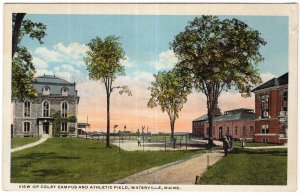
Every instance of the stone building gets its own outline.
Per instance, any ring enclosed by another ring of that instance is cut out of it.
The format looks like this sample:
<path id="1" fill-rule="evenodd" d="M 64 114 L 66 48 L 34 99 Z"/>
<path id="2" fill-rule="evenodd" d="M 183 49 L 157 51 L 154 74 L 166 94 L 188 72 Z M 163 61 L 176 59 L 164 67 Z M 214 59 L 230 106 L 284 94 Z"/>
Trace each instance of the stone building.
<path id="1" fill-rule="evenodd" d="M 287 128 L 288 106 L 288 73 L 286 73 L 278 78 L 274 78 L 266 82 L 252 90 L 255 94 L 255 109 L 256 113 L 255 122 L 255 142 L 265 142 L 282 144 L 287 143 Z"/>
<path id="2" fill-rule="evenodd" d="M 213 138 L 218 139 L 225 135 L 230 135 L 234 138 L 238 140 L 247 140 L 251 141 L 254 140 L 254 135 L 255 129 L 254 131 L 255 123 L 254 125 L 255 114 L 253 109 L 242 108 L 226 111 L 221 115 L 215 116 L 213 123 Z M 197 138 L 207 139 L 209 138 L 208 119 L 207 115 L 204 115 L 193 121 L 193 137 L 199 137 Z"/>
<path id="3" fill-rule="evenodd" d="M 32 98 L 28 98 L 23 101 L 15 100 L 13 104 L 13 137 L 38 136 L 46 135 L 51 136 L 57 135 L 56 136 L 72 134 L 76 134 L 77 124 L 77 118 L 79 98 L 77 94 L 76 83 L 72 83 L 55 76 L 45 75 L 36 77 L 32 84 L 36 92 L 36 97 Z"/>

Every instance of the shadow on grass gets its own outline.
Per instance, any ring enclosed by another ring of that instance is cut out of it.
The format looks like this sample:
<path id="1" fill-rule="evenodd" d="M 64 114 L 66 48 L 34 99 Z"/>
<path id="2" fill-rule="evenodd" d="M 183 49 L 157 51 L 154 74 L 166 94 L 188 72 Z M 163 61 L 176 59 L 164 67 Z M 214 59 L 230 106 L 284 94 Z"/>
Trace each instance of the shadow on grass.
<path id="1" fill-rule="evenodd" d="M 41 161 L 46 159 L 49 160 L 49 159 L 54 160 L 75 160 L 80 158 L 78 157 L 64 156 L 58 155 L 53 152 L 49 152 L 51 153 L 32 153 L 16 157 L 15 159 L 16 161 L 21 160 L 26 160 Z"/>
<path id="2" fill-rule="evenodd" d="M 36 170 L 32 172 L 34 176 L 38 176 L 42 177 L 49 176 L 58 176 L 66 173 L 67 171 L 60 169 L 38 169 L 40 170 Z"/>

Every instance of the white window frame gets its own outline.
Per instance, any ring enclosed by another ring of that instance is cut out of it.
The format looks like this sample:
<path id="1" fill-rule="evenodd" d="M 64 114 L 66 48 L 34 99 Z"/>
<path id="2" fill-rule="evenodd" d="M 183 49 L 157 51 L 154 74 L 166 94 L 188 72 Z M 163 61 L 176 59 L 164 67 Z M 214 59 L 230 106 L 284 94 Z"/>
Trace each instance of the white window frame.
<path id="1" fill-rule="evenodd" d="M 68 122 L 63 122 L 62 121 L 60 130 L 62 132 L 68 132 L 69 124 Z M 63 124 L 66 124 L 66 131 L 63 131 L 63 127 L 62 129 L 63 125 L 62 127 Z"/>
<path id="2" fill-rule="evenodd" d="M 61 90 L 61 95 L 64 96 L 68 96 L 69 94 L 69 89 L 67 87 L 63 87 Z M 66 90 L 66 92 L 63 91 Z"/>
<path id="3" fill-rule="evenodd" d="M 23 116 L 26 117 L 31 117 L 31 101 L 30 100 L 26 100 L 23 104 Z M 26 102 L 29 102 L 29 116 L 25 116 L 26 104 L 25 106 Z"/>
<path id="4" fill-rule="evenodd" d="M 28 133 L 31 132 L 31 122 L 29 121 L 23 121 L 23 125 L 22 129 L 24 133 Z M 25 123 L 28 123 L 29 125 L 29 130 L 27 131 L 25 131 Z"/>
<path id="5" fill-rule="evenodd" d="M 42 117 L 48 118 L 49 116 L 50 118 L 50 112 L 51 108 L 50 110 L 51 106 L 50 102 L 48 100 L 44 100 L 42 103 Z M 44 103 L 47 102 L 48 102 L 49 107 L 48 112 L 48 116 L 45 116 L 44 113 Z"/>
<path id="6" fill-rule="evenodd" d="M 45 95 L 50 95 L 50 87 L 48 86 L 44 86 L 42 89 L 42 94 Z M 47 90 L 44 89 L 49 89 Z"/>
<path id="7" fill-rule="evenodd" d="M 67 113 L 69 112 L 69 103 L 67 101 L 63 101 L 62 103 L 61 101 L 61 117 L 66 118 L 67 118 Z M 67 105 L 67 109 L 65 115 L 66 113 L 66 116 L 63 116 L 63 104 L 66 103 Z"/>
<path id="8" fill-rule="evenodd" d="M 261 134 L 269 134 L 269 126 L 267 125 L 261 125 Z M 266 131 L 268 128 L 268 132 Z"/>

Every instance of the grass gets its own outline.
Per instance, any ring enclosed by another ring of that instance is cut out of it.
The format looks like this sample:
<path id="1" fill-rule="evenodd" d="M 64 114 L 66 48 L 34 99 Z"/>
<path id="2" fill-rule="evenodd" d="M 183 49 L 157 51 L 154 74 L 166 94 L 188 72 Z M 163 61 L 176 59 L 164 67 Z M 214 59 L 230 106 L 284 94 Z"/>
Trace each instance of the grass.
<path id="1" fill-rule="evenodd" d="M 11 141 L 11 148 L 15 148 L 18 147 L 31 143 L 38 141 L 41 138 L 37 137 L 19 137 L 15 138 L 12 138 Z"/>
<path id="2" fill-rule="evenodd" d="M 96 141 L 77 138 L 52 138 L 39 145 L 32 148 L 19 151 L 12 154 L 11 175 L 11 183 L 71 183 L 94 184 L 99 184 L 110 183 L 116 180 L 153 167 L 158 166 L 189 157 L 200 152 L 194 151 L 152 151 L 143 152 L 141 151 L 129 152 L 121 150 L 119 154 L 119 147 L 113 146 L 107 149 L 104 144 Z"/>
<path id="3" fill-rule="evenodd" d="M 279 144 L 266 143 L 258 142 L 245 142 L 245 147 L 255 147 L 270 146 L 279 146 Z M 234 146 L 241 147 L 242 147 L 242 142 L 240 141 L 235 141 L 234 144 Z"/>
<path id="4" fill-rule="evenodd" d="M 228 156 L 222 159 L 214 165 L 208 169 L 208 170 L 200 179 L 199 184 L 222 185 L 287 185 L 287 149 L 273 149 L 257 150 L 235 149 L 234 151 L 230 152 Z"/>

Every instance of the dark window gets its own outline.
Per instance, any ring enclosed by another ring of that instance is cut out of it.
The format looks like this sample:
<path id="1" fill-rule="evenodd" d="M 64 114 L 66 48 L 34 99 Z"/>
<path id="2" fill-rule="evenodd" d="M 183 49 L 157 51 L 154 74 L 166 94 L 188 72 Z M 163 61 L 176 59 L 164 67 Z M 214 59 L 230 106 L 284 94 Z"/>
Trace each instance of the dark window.
<path id="1" fill-rule="evenodd" d="M 62 105 L 62 109 L 61 113 L 62 117 L 67 117 L 67 108 L 68 110 L 67 106 L 68 108 L 67 102 L 63 102 Z"/>
<path id="2" fill-rule="evenodd" d="M 250 135 L 254 135 L 254 126 L 250 126 Z"/>
<path id="3" fill-rule="evenodd" d="M 235 131 L 235 135 L 239 134 L 238 133 L 238 127 L 237 126 L 233 127 L 235 128 L 234 131 Z"/>
<path id="4" fill-rule="evenodd" d="M 265 95 L 261 96 L 261 117 L 264 118 L 269 118 L 269 95 Z"/>
<path id="5" fill-rule="evenodd" d="M 268 143 L 268 139 L 263 139 L 262 142 L 264 143 Z"/>
<path id="6" fill-rule="evenodd" d="M 28 101 L 27 100 L 24 104 L 24 117 L 30 117 L 30 102 Z"/>
<path id="7" fill-rule="evenodd" d="M 261 133 L 264 134 L 268 134 L 269 132 L 269 130 L 268 125 L 262 125 L 261 129 Z"/>
<path id="8" fill-rule="evenodd" d="M 66 132 L 67 130 L 67 123 L 61 123 L 61 130 L 62 132 Z"/>
<path id="9" fill-rule="evenodd" d="M 246 136 L 246 126 L 243 126 L 242 132 L 243 136 Z"/>
<path id="10" fill-rule="evenodd" d="M 288 92 L 283 92 L 282 101 L 282 109 L 283 111 L 287 111 L 288 109 Z"/>
<path id="11" fill-rule="evenodd" d="M 46 100 L 43 104 L 43 117 L 49 117 L 49 102 L 47 101 Z"/>
<path id="12" fill-rule="evenodd" d="M 30 122 L 24 122 L 24 124 L 23 131 L 26 132 L 30 132 Z"/>
<path id="13" fill-rule="evenodd" d="M 226 135 L 229 135 L 230 133 L 230 128 L 228 126 L 226 130 Z"/>

